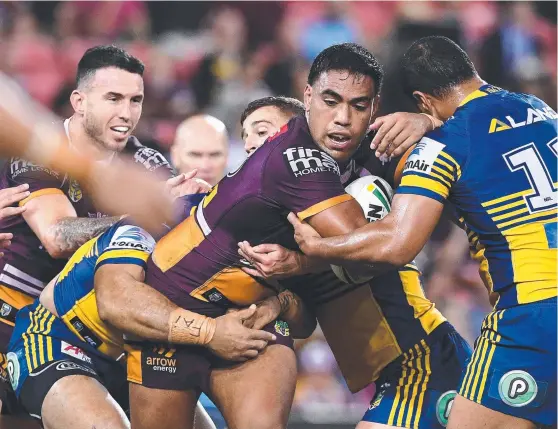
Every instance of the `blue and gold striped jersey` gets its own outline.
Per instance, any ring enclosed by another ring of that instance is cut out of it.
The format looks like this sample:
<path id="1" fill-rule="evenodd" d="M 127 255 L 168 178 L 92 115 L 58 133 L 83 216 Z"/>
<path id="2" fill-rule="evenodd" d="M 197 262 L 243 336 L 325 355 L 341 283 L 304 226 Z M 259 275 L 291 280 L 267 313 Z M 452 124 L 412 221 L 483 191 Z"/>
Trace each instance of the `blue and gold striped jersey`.
<path id="1" fill-rule="evenodd" d="M 155 241 L 148 233 L 139 227 L 130 224 L 125 220 L 121 220 L 105 232 L 82 245 L 71 258 L 55 280 L 54 291 L 54 303 L 59 316 L 72 333 L 87 345 L 86 349 L 94 349 L 113 358 L 118 358 L 123 352 L 123 338 L 121 332 L 105 324 L 99 317 L 94 286 L 94 277 L 97 269 L 106 264 L 135 264 L 145 268 L 147 260 L 153 249 Z"/>
<path id="2" fill-rule="evenodd" d="M 480 262 L 481 275 L 498 309 L 542 300 L 557 296 L 556 235 L 557 195 L 557 164 L 558 146 L 556 112 L 534 96 L 509 92 L 490 85 L 485 85 L 464 99 L 454 115 L 441 128 L 427 134 L 417 145 L 407 160 L 398 193 L 422 195 L 443 202 L 447 200 L 453 203 L 468 235 L 472 256 Z"/>

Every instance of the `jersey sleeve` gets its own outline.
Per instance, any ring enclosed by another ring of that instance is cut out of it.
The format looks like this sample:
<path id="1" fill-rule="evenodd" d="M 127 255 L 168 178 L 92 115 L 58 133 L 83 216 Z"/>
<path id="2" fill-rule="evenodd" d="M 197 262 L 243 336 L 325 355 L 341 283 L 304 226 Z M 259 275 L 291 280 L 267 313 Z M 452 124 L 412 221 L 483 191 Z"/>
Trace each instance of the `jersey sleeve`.
<path id="1" fill-rule="evenodd" d="M 30 200 L 39 196 L 53 194 L 65 195 L 62 188 L 66 179 L 66 175 L 45 167 L 37 165 L 19 158 L 12 158 L 8 167 L 8 183 L 12 186 L 28 183 L 30 195 L 18 204 L 22 206 Z"/>
<path id="2" fill-rule="evenodd" d="M 155 174 L 163 180 L 166 180 L 174 176 L 174 169 L 165 157 L 157 150 L 144 146 L 139 145 L 135 147 L 135 151 L 133 153 L 133 158 L 135 162 L 142 165 L 149 171 Z"/>
<path id="3" fill-rule="evenodd" d="M 155 244 L 155 241 L 151 235 L 141 228 L 133 225 L 123 225 L 117 227 L 110 238 L 108 243 L 97 259 L 95 269 L 96 270 L 101 266 L 108 264 L 128 264 L 139 265 L 145 269 L 149 256 L 152 252 Z"/>
<path id="4" fill-rule="evenodd" d="M 345 191 L 340 179 L 340 170 L 336 161 L 329 155 L 318 148 L 305 132 L 300 132 L 295 141 L 292 136 L 286 136 L 294 144 L 281 144 L 271 153 L 264 172 L 264 195 L 272 200 L 287 210 L 294 212 L 302 220 L 306 219 L 336 205 L 352 199 Z"/>
<path id="5" fill-rule="evenodd" d="M 451 190 L 460 179 L 466 161 L 467 147 L 467 139 L 450 129 L 446 130 L 443 128 L 430 133 L 419 142 L 414 148 L 404 163 L 400 186 L 397 190 L 397 194 L 411 194 L 422 195 L 436 200 L 443 203 L 448 197 Z"/>

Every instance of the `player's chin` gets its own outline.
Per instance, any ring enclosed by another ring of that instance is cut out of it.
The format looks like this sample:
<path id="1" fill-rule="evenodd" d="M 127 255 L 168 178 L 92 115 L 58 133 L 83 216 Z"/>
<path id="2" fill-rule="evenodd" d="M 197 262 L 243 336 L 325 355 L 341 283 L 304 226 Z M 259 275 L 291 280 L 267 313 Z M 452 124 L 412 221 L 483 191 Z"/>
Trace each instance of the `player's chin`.
<path id="1" fill-rule="evenodd" d="M 329 140 L 325 146 L 329 155 L 333 157 L 337 162 L 343 162 L 349 160 L 354 153 L 357 147 L 357 145 L 352 142 L 352 140 L 346 141 L 348 142 L 339 143 L 332 140 L 328 139 Z"/>
<path id="2" fill-rule="evenodd" d="M 126 146 L 128 140 L 128 136 L 124 138 L 107 138 L 105 141 L 106 148 L 111 151 L 118 152 L 119 152 L 123 151 Z"/>

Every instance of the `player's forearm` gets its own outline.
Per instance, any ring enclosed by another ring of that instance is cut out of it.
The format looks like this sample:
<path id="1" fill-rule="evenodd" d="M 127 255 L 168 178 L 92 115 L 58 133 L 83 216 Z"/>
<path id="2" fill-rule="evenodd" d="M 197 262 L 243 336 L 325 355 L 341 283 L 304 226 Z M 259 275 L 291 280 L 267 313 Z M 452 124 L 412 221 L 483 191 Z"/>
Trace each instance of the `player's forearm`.
<path id="1" fill-rule="evenodd" d="M 103 321 L 128 334 L 155 341 L 167 341 L 168 335 L 168 323 L 169 315 L 176 306 L 164 296 L 135 278 L 126 271 L 115 274 L 113 269 L 107 276 L 101 270 L 105 267 L 101 267 L 95 276 L 95 288 L 99 315 Z"/>
<path id="2" fill-rule="evenodd" d="M 205 345 L 210 340 L 214 330 L 213 319 L 198 314 L 190 311 L 181 309 L 159 292 L 135 278 L 127 272 L 123 271 L 115 275 L 95 277 L 95 287 L 99 314 L 102 320 L 128 335 L 158 342 L 172 342 L 176 344 L 191 345 Z M 207 329 L 211 331 L 209 336 Z"/>
<path id="3" fill-rule="evenodd" d="M 360 267 L 353 264 L 346 264 L 351 271 L 361 269 L 366 271 L 375 270 L 389 266 L 402 266 L 411 261 L 414 256 L 405 251 L 405 245 L 400 232 L 394 229 L 392 223 L 386 217 L 382 222 L 370 223 L 348 234 L 321 239 L 311 254 L 322 258 L 332 264 L 343 265 L 348 262 L 366 263 L 373 266 L 373 268 L 364 266 Z"/>
<path id="4" fill-rule="evenodd" d="M 120 219 L 119 217 L 87 218 L 68 217 L 60 219 L 51 227 L 47 236 L 49 251 L 50 254 L 56 257 L 63 258 L 71 256 L 79 247 L 89 240 L 105 231 Z"/>
<path id="5" fill-rule="evenodd" d="M 298 273 L 296 275 L 308 274 L 313 273 L 320 273 L 329 270 L 330 266 L 328 263 L 321 258 L 313 257 L 299 253 L 300 268 Z"/>
<path id="6" fill-rule="evenodd" d="M 294 338 L 306 338 L 312 334 L 316 327 L 317 322 L 314 314 L 304 303 L 301 298 L 289 290 L 285 290 L 280 293 L 278 297 L 281 308 L 281 318 L 288 323 L 292 334 Z"/>

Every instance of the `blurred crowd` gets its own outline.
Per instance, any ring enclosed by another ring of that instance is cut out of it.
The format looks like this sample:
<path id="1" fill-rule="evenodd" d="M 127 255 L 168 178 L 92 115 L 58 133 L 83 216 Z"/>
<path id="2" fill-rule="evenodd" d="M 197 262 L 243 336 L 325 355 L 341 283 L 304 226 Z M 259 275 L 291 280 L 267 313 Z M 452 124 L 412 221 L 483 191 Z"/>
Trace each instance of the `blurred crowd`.
<path id="1" fill-rule="evenodd" d="M 37 99 L 63 117 L 71 116 L 69 101 L 77 62 L 87 48 L 99 44 L 113 43 L 123 47 L 146 63 L 144 112 L 135 134 L 143 143 L 171 154 L 174 164 L 205 161 L 206 178 L 219 178 L 223 169 L 235 167 L 244 157 L 239 128 L 240 114 L 249 101 L 269 95 L 287 95 L 301 98 L 310 63 L 318 52 L 336 42 L 355 41 L 369 48 L 385 66 L 387 74 L 382 96 L 381 114 L 413 109 L 401 95 L 397 82 L 396 59 L 415 38 L 433 34 L 446 35 L 461 44 L 471 55 L 482 77 L 491 84 L 537 95 L 556 110 L 557 37 L 556 39 L 556 2 L 491 2 L 487 1 L 447 2 L 145 2 L 138 1 L 89 2 L 0 2 L 0 69 L 14 77 Z M 466 235 L 449 222 L 441 222 L 431 241 L 418 258 L 424 273 L 426 291 L 465 338 L 472 342 L 477 335 L 482 319 L 489 309 L 486 291 L 479 278 L 476 263 L 469 259 Z M 319 330 L 312 337 L 298 344 L 300 376 L 294 407 L 303 414 L 319 416 L 321 409 L 327 409 L 330 415 L 337 413 L 341 420 L 353 411 L 358 419 L 371 395 L 370 391 L 352 396 L 345 387 L 334 359 Z M 191 139 L 186 131 L 176 133 L 179 123 L 196 113 L 208 113 L 225 123 L 227 133 L 220 132 L 215 148 L 211 148 L 200 131 Z M 179 140 L 188 142 L 179 147 Z"/>

